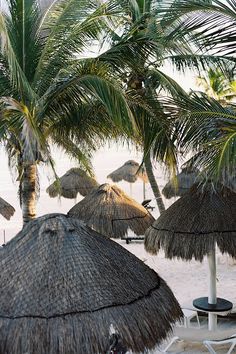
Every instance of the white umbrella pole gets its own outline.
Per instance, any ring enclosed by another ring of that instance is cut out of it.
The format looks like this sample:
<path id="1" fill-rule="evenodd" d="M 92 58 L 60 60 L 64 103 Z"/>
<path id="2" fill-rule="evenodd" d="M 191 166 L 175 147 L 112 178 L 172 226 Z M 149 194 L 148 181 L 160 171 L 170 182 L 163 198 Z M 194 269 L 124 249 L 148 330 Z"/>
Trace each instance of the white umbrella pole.
<path id="1" fill-rule="evenodd" d="M 208 254 L 209 274 L 209 290 L 208 303 L 211 304 L 216 304 L 217 302 L 216 289 L 216 255 L 215 246 L 214 249 Z M 209 312 L 208 317 L 208 327 L 210 331 L 216 330 L 217 324 L 217 315 Z"/>
<path id="2" fill-rule="evenodd" d="M 143 202 L 146 198 L 146 192 L 145 187 L 145 183 L 143 180 Z"/>
<path id="3" fill-rule="evenodd" d="M 130 195 L 132 198 L 132 183 L 130 183 Z"/>

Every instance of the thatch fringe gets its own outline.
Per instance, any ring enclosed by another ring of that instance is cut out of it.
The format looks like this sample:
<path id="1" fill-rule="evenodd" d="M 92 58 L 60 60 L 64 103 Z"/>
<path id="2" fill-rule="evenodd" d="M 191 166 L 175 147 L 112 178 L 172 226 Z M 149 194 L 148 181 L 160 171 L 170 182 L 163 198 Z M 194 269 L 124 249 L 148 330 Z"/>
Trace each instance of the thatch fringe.
<path id="1" fill-rule="evenodd" d="M 195 169 L 188 167 L 186 167 L 182 169 L 181 173 L 178 174 L 167 183 L 164 187 L 162 191 L 162 195 L 163 194 L 165 198 L 169 199 L 173 197 L 179 196 L 183 196 L 184 194 L 190 190 L 190 189 L 194 184 L 194 183 L 198 182 L 199 178 L 198 176 L 200 172 L 195 167 Z"/>
<path id="2" fill-rule="evenodd" d="M 0 196 L 0 214 L 8 220 L 13 216 L 15 212 L 15 208 L 12 206 L 2 198 Z"/>
<path id="3" fill-rule="evenodd" d="M 9 319 L 0 317 L 0 354 L 20 354 L 24 353 L 51 354 L 65 354 L 106 353 L 109 347 L 110 328 L 111 324 L 120 335 L 122 339 L 122 343 L 129 349 L 137 353 L 142 353 L 147 349 L 152 349 L 163 340 L 172 329 L 172 325 L 181 317 L 181 310 L 172 305 L 175 299 L 172 293 L 162 283 L 159 289 L 150 294 L 148 298 L 138 300 L 128 305 L 106 308 L 95 312 L 77 313 L 70 315 L 65 315 L 57 316 L 48 319 L 28 317 Z M 166 303 L 168 298 L 168 306 Z"/>
<path id="4" fill-rule="evenodd" d="M 27 224 L 19 234 L 2 248 L 0 260 L 0 354 L 20 354 L 24 353 L 51 354 L 68 354 L 101 353 L 105 354 L 109 347 L 109 340 L 111 325 L 121 337 L 124 345 L 129 349 L 138 353 L 152 348 L 167 336 L 172 326 L 181 316 L 181 310 L 173 294 L 164 281 L 141 261 L 118 244 L 96 233 L 80 221 L 60 214 L 50 214 L 37 219 Z"/>
<path id="5" fill-rule="evenodd" d="M 92 177 L 88 176 L 86 172 L 79 168 L 72 168 L 56 181 L 53 182 L 46 190 L 50 197 L 54 198 L 58 196 L 62 196 L 69 199 L 75 199 L 79 192 L 82 196 L 85 196 L 91 192 L 93 188 L 97 187 L 98 185 L 97 181 Z"/>
<path id="6" fill-rule="evenodd" d="M 194 187 L 190 191 L 177 201 L 170 206 L 154 223 L 145 233 L 145 247 L 148 252 L 155 254 L 162 248 L 164 250 L 166 257 L 171 258 L 175 257 L 190 260 L 193 258 L 202 262 L 204 256 L 208 254 L 214 247 L 216 242 L 222 253 L 227 253 L 233 257 L 236 257 L 236 194 L 226 188 L 213 192 L 209 190 L 201 191 Z"/>
<path id="7" fill-rule="evenodd" d="M 124 193 L 121 189 L 114 185 L 104 184 L 94 190 L 82 200 L 70 209 L 68 213 L 69 216 L 76 217 L 84 221 L 89 226 L 98 232 L 108 237 L 117 238 L 125 237 L 130 229 L 137 235 L 143 235 L 146 230 L 154 221 L 153 216 L 141 205 Z"/>
<path id="8" fill-rule="evenodd" d="M 126 182 L 132 183 L 136 182 L 138 178 L 142 180 L 142 181 L 146 183 L 148 182 L 148 178 L 146 173 L 135 160 L 128 160 L 126 163 L 119 168 L 108 175 L 107 178 L 109 178 L 114 182 L 119 182 L 123 180 L 128 181 Z"/>

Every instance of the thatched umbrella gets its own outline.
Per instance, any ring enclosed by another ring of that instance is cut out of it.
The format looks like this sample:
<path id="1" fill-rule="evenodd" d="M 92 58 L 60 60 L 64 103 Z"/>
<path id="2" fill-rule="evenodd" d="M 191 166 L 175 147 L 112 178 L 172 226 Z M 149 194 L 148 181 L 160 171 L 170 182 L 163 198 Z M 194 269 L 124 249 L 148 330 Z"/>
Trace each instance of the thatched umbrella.
<path id="1" fill-rule="evenodd" d="M 2 198 L 0 196 L 0 214 L 8 220 L 10 220 L 10 218 L 14 215 L 15 211 L 14 207 L 12 206 Z"/>
<path id="2" fill-rule="evenodd" d="M 192 189 L 177 201 L 171 205 L 171 207 L 164 212 L 145 233 L 145 247 L 147 251 L 155 254 L 163 247 L 166 257 L 171 259 L 175 257 L 190 261 L 193 257 L 197 260 L 202 261 L 204 256 L 208 256 L 210 272 L 210 281 L 209 294 L 208 298 L 202 298 L 194 300 L 195 306 L 204 310 L 218 312 L 232 309 L 232 304 L 226 300 L 222 299 L 216 298 L 216 270 L 215 245 L 217 244 L 222 253 L 226 253 L 236 258 L 236 194 L 225 187 L 220 187 L 213 191 L 208 185 L 204 190 L 197 189 L 195 185 Z M 209 329 L 215 329 L 217 317 L 210 313 L 209 318 Z"/>
<path id="3" fill-rule="evenodd" d="M 141 205 L 127 195 L 119 188 L 115 185 L 103 184 L 94 190 L 82 200 L 70 209 L 68 213 L 69 216 L 76 217 L 84 221 L 89 226 L 98 232 L 108 237 L 119 238 L 124 237 L 127 233 L 129 228 L 137 235 L 143 235 L 146 230 L 155 220 L 151 214 Z"/>
<path id="4" fill-rule="evenodd" d="M 92 177 L 88 176 L 86 172 L 79 168 L 72 168 L 66 172 L 62 177 L 60 177 L 58 181 L 54 181 L 46 190 L 50 197 L 54 198 L 59 195 L 63 196 L 63 197 L 71 199 L 75 199 L 79 192 L 82 196 L 85 196 L 91 192 L 91 190 L 99 185 L 96 180 Z"/>
<path id="5" fill-rule="evenodd" d="M 178 196 L 182 196 L 187 192 L 188 192 L 191 187 L 198 181 L 199 170 L 195 168 L 189 167 L 184 167 L 181 172 L 176 175 L 176 177 L 172 178 L 164 187 L 162 191 L 163 195 L 168 199 Z"/>
<path id="6" fill-rule="evenodd" d="M 63 354 L 106 353 L 109 347 L 109 339 L 112 329 L 121 337 L 123 345 L 135 352 L 142 352 L 153 347 L 167 336 L 174 322 L 181 317 L 181 310 L 172 292 L 160 277 L 140 260 L 113 241 L 106 238 L 91 229 L 81 221 L 61 214 L 50 214 L 31 221 L 1 250 L 0 265 L 0 353 L 9 354 L 35 353 L 40 354 Z"/>
<path id="7" fill-rule="evenodd" d="M 203 176 L 200 175 L 200 171 L 196 168 L 194 167 L 188 166 L 183 168 L 182 167 L 182 171 L 169 181 L 164 187 L 162 191 L 163 195 L 168 199 L 178 196 L 182 196 L 187 192 L 188 192 L 193 185 L 197 183 L 199 183 L 203 180 Z M 235 174 L 229 176 L 228 177 L 226 173 L 222 175 L 222 184 L 233 191 L 236 192 L 236 178 Z"/>
<path id="8" fill-rule="evenodd" d="M 141 179 L 143 182 L 143 197 L 145 200 L 145 183 L 149 182 L 148 181 L 148 178 L 146 173 L 143 168 L 140 168 L 140 166 L 136 161 L 132 160 L 128 160 L 128 161 L 124 163 L 121 167 L 117 169 L 108 175 L 107 178 L 109 178 L 114 182 L 119 182 L 123 180 L 124 180 L 130 183 L 131 188 L 131 184 L 137 181 L 137 179 Z"/>

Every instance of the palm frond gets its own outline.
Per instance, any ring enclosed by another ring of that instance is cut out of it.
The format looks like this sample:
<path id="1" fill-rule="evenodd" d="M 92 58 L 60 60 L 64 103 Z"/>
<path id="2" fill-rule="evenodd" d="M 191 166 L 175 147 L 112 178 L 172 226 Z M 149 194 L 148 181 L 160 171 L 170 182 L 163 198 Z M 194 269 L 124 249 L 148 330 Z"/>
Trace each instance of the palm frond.
<path id="1" fill-rule="evenodd" d="M 179 115 L 178 125 L 179 145 L 181 149 L 194 151 L 196 154 L 194 161 L 195 166 L 199 168 L 206 173 L 209 178 L 220 179 L 225 172 L 229 179 L 235 172 L 236 155 L 235 153 L 236 139 L 236 107 L 233 105 L 223 106 L 215 100 L 208 97 L 204 94 L 198 93 L 192 93 L 191 97 L 187 99 L 185 97 L 178 101 L 177 115 Z M 171 103 L 168 108 L 171 110 Z"/>
<path id="2" fill-rule="evenodd" d="M 29 83 L 31 83 L 34 76 L 35 69 L 37 65 L 42 49 L 42 44 L 43 44 L 41 35 L 38 32 L 38 28 L 41 18 L 41 11 L 37 0 L 30 1 L 22 0 L 11 0 L 8 2 L 9 6 L 9 14 L 6 18 L 7 31 L 10 41 L 12 48 L 18 63 Z"/>
<path id="3" fill-rule="evenodd" d="M 101 39 L 101 34 L 105 31 L 109 31 L 111 27 L 120 22 L 120 9 L 119 5 L 108 1 L 99 5 L 96 0 L 84 0 L 80 1 L 76 0 L 64 0 L 56 3 L 53 8 L 44 19 L 40 29 L 47 32 L 48 37 L 36 70 L 34 82 L 36 89 L 40 94 L 44 93 L 63 68 L 72 64 L 82 54 L 93 45 L 97 46 L 97 41 Z"/>
<path id="4" fill-rule="evenodd" d="M 156 90 L 157 89 L 161 89 L 165 92 L 171 93 L 169 94 L 173 97 L 175 97 L 181 95 L 185 95 L 186 93 L 185 92 L 177 82 L 169 76 L 160 70 L 156 69 L 149 69 L 146 73 L 146 86 L 151 87 Z"/>
<path id="5" fill-rule="evenodd" d="M 45 115 L 53 117 L 56 112 L 65 113 L 69 112 L 73 109 L 75 110 L 77 105 L 79 106 L 84 102 L 90 103 L 91 98 L 94 98 L 103 104 L 108 115 L 114 119 L 117 124 L 132 125 L 133 117 L 124 96 L 121 88 L 116 81 L 109 76 L 109 67 L 103 63 L 101 63 L 95 59 L 95 60 L 80 62 L 80 64 L 75 66 L 73 72 L 69 71 L 70 75 L 65 72 L 65 75 L 58 78 L 58 80 L 42 98 L 41 103 L 44 108 L 41 111 L 42 120 Z"/>
<path id="6" fill-rule="evenodd" d="M 189 35 L 198 42 L 202 49 L 212 50 L 216 53 L 223 53 L 228 56 L 233 55 L 235 51 L 236 35 L 235 37 L 236 15 L 236 4 L 235 0 L 230 0 L 222 1 L 218 0 L 208 1 L 195 0 L 195 1 L 182 0 L 180 1 L 176 0 L 174 1 L 165 1 L 164 6 L 161 7 L 159 12 L 162 16 L 162 25 L 165 26 L 169 25 L 176 28 L 176 32 L 180 35 L 184 36 Z"/>
<path id="7" fill-rule="evenodd" d="M 1 38 L 2 56 L 5 62 L 5 68 L 8 72 L 9 77 L 11 81 L 12 85 L 17 92 L 21 95 L 22 99 L 27 98 L 23 96 L 26 96 L 31 99 L 34 99 L 35 95 L 19 62 L 11 42 L 11 39 L 9 35 L 7 21 L 6 16 L 2 11 L 0 14 L 0 24 Z"/>

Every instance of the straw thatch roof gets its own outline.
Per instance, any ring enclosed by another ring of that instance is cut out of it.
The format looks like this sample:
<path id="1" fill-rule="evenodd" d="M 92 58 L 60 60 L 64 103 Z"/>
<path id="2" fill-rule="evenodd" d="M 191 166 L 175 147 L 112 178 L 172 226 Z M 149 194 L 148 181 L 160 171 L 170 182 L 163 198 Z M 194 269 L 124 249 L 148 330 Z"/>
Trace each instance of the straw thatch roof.
<path id="1" fill-rule="evenodd" d="M 164 187 L 162 191 L 162 195 L 163 194 L 165 198 L 169 199 L 173 197 L 179 196 L 183 196 L 198 180 L 199 171 L 195 168 L 189 167 L 184 167 L 186 168 L 182 168 L 182 171 L 169 181 Z"/>
<path id="2" fill-rule="evenodd" d="M 133 160 L 128 160 L 126 163 L 116 170 L 107 176 L 107 178 L 109 178 L 114 182 L 118 182 L 122 180 L 124 180 L 130 183 L 132 183 L 136 182 L 138 178 L 142 180 L 142 181 L 146 183 L 148 182 L 148 178 L 146 172 L 141 168 L 139 171 L 140 166 L 138 163 Z"/>
<path id="3" fill-rule="evenodd" d="M 8 220 L 10 220 L 10 218 L 14 215 L 15 211 L 14 207 L 12 206 L 2 198 L 0 196 L 0 214 Z"/>
<path id="4" fill-rule="evenodd" d="M 46 190 L 50 197 L 53 198 L 59 195 L 63 196 L 63 197 L 71 199 L 75 198 L 79 192 L 83 197 L 90 193 L 92 189 L 98 186 L 97 182 L 93 177 L 88 176 L 86 172 L 79 168 L 72 168 L 66 172 L 62 177 L 60 177 L 58 181 L 54 181 Z"/>
<path id="5" fill-rule="evenodd" d="M 154 254 L 158 252 L 160 248 L 164 249 L 166 257 L 170 258 L 177 257 L 187 260 L 194 258 L 201 261 L 214 247 L 215 241 L 222 253 L 226 252 L 236 258 L 236 194 L 225 187 L 222 187 L 213 192 L 209 187 L 202 190 L 194 186 L 191 190 L 169 207 L 154 223 L 145 233 L 145 246 L 146 250 Z"/>
<path id="6" fill-rule="evenodd" d="M 68 213 L 69 216 L 77 217 L 82 220 L 89 226 L 98 232 L 106 236 L 116 238 L 124 237 L 127 233 L 129 228 L 137 235 L 143 235 L 146 230 L 155 220 L 149 212 L 141 205 L 124 193 L 121 189 L 114 185 L 104 184 L 94 190 L 82 200 L 70 209 Z"/>
<path id="7" fill-rule="evenodd" d="M 140 260 L 116 243 L 98 234 L 80 221 L 61 214 L 49 214 L 34 220 L 27 224 L 20 233 L 1 250 L 0 265 L 0 353 L 9 354 L 35 353 L 40 354 L 65 354 L 106 353 L 109 346 L 109 337 L 112 327 L 119 333 L 125 346 L 135 352 L 142 352 L 147 348 L 151 348 L 163 338 L 165 338 L 172 325 L 181 315 L 181 310 L 173 294 L 164 281 L 152 270 Z"/>

